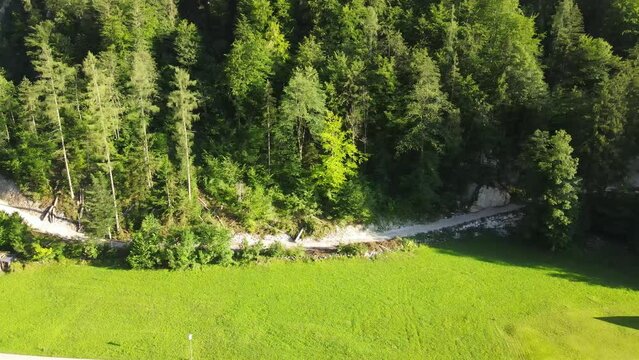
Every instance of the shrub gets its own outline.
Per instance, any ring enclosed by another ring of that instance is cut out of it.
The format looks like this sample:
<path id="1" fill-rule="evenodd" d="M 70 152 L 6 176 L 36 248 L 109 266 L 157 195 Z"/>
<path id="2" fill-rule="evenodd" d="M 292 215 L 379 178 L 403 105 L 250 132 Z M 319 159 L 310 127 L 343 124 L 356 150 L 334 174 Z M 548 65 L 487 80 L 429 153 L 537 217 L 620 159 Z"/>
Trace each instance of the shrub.
<path id="1" fill-rule="evenodd" d="M 158 220 L 151 215 L 148 215 L 143 221 L 140 231 L 134 233 L 130 248 L 130 252 L 126 260 L 133 269 L 150 269 L 159 265 L 161 261 L 160 245 L 163 241 L 161 234 L 161 226 Z"/>
<path id="2" fill-rule="evenodd" d="M 273 202 L 271 193 L 261 184 L 257 184 L 252 188 L 248 188 L 246 195 L 241 203 L 241 210 L 238 214 L 248 231 L 255 231 L 273 221 L 278 217 Z"/>
<path id="3" fill-rule="evenodd" d="M 401 250 L 405 252 L 412 252 L 414 251 L 418 248 L 418 244 L 412 239 L 407 239 L 404 238 L 400 239 L 401 249 Z"/>
<path id="4" fill-rule="evenodd" d="M 19 215 L 16 214 L 8 215 L 1 213 L 0 218 L 0 227 L 2 230 L 0 234 L 0 247 L 8 249 L 26 258 L 30 258 L 32 253 L 31 250 L 30 245 L 34 240 L 30 230 L 23 222 Z"/>
<path id="5" fill-rule="evenodd" d="M 84 241 L 86 242 L 82 242 L 81 251 L 81 255 L 82 259 L 89 260 L 94 260 L 98 258 L 100 254 L 100 248 L 98 244 L 94 241 Z"/>
<path id="6" fill-rule="evenodd" d="M 306 251 L 306 249 L 302 246 L 294 246 L 296 247 L 287 248 L 286 251 L 285 257 L 297 260 L 305 258 L 307 256 Z"/>
<path id="7" fill-rule="evenodd" d="M 262 242 L 258 242 L 252 245 L 249 244 L 245 239 L 240 246 L 240 248 L 236 251 L 234 256 L 235 260 L 242 264 L 246 264 L 248 263 L 257 261 L 259 258 L 263 248 Z"/>
<path id="8" fill-rule="evenodd" d="M 201 224 L 203 225 L 194 226 L 192 230 L 199 245 L 196 252 L 196 259 L 199 264 L 228 264 L 232 261 L 233 253 L 230 248 L 231 232 L 225 228 L 208 224 Z"/>
<path id="9" fill-rule="evenodd" d="M 10 243 L 5 235 L 5 231 L 4 224 L 6 220 L 8 217 L 4 212 L 0 212 L 0 249 L 5 250 L 9 250 Z"/>
<path id="10" fill-rule="evenodd" d="M 267 247 L 263 249 L 261 253 L 262 253 L 263 256 L 268 257 L 277 258 L 286 257 L 287 250 L 285 246 L 280 242 L 279 241 L 275 241 Z"/>
<path id="11" fill-rule="evenodd" d="M 362 243 L 350 243 L 348 244 L 339 244 L 337 247 L 337 254 L 350 257 L 359 256 L 363 256 L 368 250 L 366 244 Z"/>
<path id="12" fill-rule="evenodd" d="M 261 254 L 266 257 L 279 258 L 300 259 L 306 257 L 306 252 L 303 246 L 297 246 L 289 248 L 285 246 L 280 242 L 276 241 L 267 247 L 262 250 Z"/>
<path id="13" fill-rule="evenodd" d="M 187 228 L 176 228 L 169 234 L 167 246 L 165 250 L 165 257 L 167 261 L 167 264 L 170 269 L 185 269 L 195 265 L 195 236 L 191 230 Z"/>
<path id="14" fill-rule="evenodd" d="M 35 242 L 30 245 L 31 249 L 31 256 L 30 260 L 35 261 L 43 262 L 50 261 L 55 259 L 55 254 L 54 249 L 41 246 L 38 242 Z"/>
<path id="15" fill-rule="evenodd" d="M 199 175 L 203 186 L 203 191 L 212 198 L 230 206 L 236 206 L 241 196 L 238 196 L 239 185 L 242 181 L 244 170 L 240 165 L 225 157 L 221 158 L 217 158 L 205 155 L 204 162 Z"/>
<path id="16" fill-rule="evenodd" d="M 55 260 L 59 261 L 65 258 L 65 252 L 67 245 L 67 243 L 61 240 L 55 238 L 53 239 L 47 243 L 45 247 L 48 247 L 52 249 L 54 257 Z M 38 239 L 39 243 L 43 245 L 43 241 L 42 239 Z"/>
<path id="17" fill-rule="evenodd" d="M 373 216 L 372 210 L 374 206 L 375 200 L 373 196 L 375 192 L 370 189 L 366 183 L 358 179 L 352 179 L 345 184 L 338 194 L 330 210 L 338 219 L 343 219 L 349 222 L 368 222 Z"/>

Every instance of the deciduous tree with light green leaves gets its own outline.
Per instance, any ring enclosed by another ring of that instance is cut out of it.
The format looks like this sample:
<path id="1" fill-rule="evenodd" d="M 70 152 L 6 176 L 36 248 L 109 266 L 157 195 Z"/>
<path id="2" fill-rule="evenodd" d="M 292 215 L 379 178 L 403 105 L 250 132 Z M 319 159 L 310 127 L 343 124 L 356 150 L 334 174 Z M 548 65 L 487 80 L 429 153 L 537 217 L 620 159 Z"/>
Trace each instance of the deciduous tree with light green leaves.
<path id="1" fill-rule="evenodd" d="M 365 158 L 358 150 L 356 146 L 349 137 L 350 137 L 349 131 L 343 131 L 343 120 L 332 112 L 328 112 L 324 121 L 324 126 L 319 135 L 319 141 L 321 145 L 322 152 L 320 156 L 320 163 L 313 166 L 312 175 L 316 182 L 317 187 L 322 190 L 324 196 L 331 201 L 335 201 L 335 196 L 341 189 L 349 178 L 353 176 L 357 173 L 358 166 Z"/>

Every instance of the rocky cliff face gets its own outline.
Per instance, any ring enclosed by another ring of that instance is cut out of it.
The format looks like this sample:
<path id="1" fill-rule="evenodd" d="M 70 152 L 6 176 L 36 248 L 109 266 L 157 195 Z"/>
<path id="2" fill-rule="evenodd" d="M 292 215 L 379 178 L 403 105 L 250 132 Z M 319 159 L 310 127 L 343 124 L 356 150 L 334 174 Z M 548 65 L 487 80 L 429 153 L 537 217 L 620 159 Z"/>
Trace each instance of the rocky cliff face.
<path id="1" fill-rule="evenodd" d="M 5 204 L 17 207 L 32 209 L 37 210 L 40 208 L 40 204 L 36 202 L 29 199 L 23 195 L 18 187 L 15 183 L 4 176 L 0 175 L 0 202 Z"/>

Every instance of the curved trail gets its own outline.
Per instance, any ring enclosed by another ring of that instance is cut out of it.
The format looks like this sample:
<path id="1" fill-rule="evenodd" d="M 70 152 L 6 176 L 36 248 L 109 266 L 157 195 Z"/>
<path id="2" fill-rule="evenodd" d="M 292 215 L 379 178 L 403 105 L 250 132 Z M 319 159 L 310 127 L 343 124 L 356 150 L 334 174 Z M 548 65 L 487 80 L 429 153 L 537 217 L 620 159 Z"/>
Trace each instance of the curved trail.
<path id="1" fill-rule="evenodd" d="M 521 209 L 521 205 L 512 204 L 503 207 L 489 208 L 473 213 L 460 214 L 428 223 L 410 225 L 398 227 L 386 230 L 378 230 L 361 226 L 348 226 L 337 230 L 322 238 L 304 237 L 296 242 L 288 235 L 284 234 L 259 237 L 249 233 L 236 234 L 233 238 L 231 244 L 232 248 L 237 248 L 245 240 L 252 244 L 262 241 L 265 247 L 275 242 L 280 242 L 289 247 L 302 246 L 306 248 L 325 249 L 333 248 L 340 244 L 367 242 L 382 242 L 398 237 L 408 237 L 433 232 L 486 220 L 497 216 L 515 212 Z M 0 200 L 0 211 L 10 214 L 17 213 L 34 230 L 39 232 L 58 236 L 67 239 L 84 239 L 85 235 L 76 231 L 74 224 L 65 220 L 59 220 L 53 223 L 40 219 L 40 214 L 37 210 L 18 208 L 8 205 Z M 482 227 L 481 223 L 472 227 Z"/>
<path id="2" fill-rule="evenodd" d="M 66 220 L 58 219 L 54 222 L 50 222 L 46 220 L 41 220 L 42 211 L 37 209 L 31 209 L 15 207 L 11 206 L 0 200 L 0 211 L 9 214 L 17 213 L 24 221 L 28 225 L 34 230 L 38 232 L 57 236 L 66 239 L 81 239 L 85 238 L 85 235 L 76 231 L 76 226 L 72 223 Z"/>
<path id="3" fill-rule="evenodd" d="M 518 211 L 524 207 L 520 205 L 512 204 L 507 206 L 484 209 L 478 212 L 460 214 L 428 223 L 410 225 L 398 227 L 387 230 L 378 230 L 361 226 L 347 226 L 319 239 L 310 237 L 301 239 L 296 242 L 288 235 L 268 235 L 262 238 L 249 234 L 238 234 L 233 237 L 232 247 L 237 249 L 244 239 L 252 244 L 261 240 L 266 247 L 275 242 L 280 242 L 289 247 L 300 246 L 311 249 L 328 249 L 333 248 L 340 244 L 357 243 L 384 242 L 399 237 L 408 237 L 471 224 L 475 227 L 482 227 L 484 224 L 472 224 Z M 496 226 L 500 224 L 492 224 Z"/>
<path id="4" fill-rule="evenodd" d="M 499 227 L 505 219 L 501 218 L 507 214 L 513 213 L 521 209 L 521 205 L 511 204 L 503 207 L 487 208 L 477 212 L 460 214 L 427 223 L 413 224 L 382 229 L 371 226 L 354 225 L 338 228 L 326 236 L 319 238 L 307 237 L 303 236 L 296 242 L 287 234 L 268 235 L 264 237 L 247 233 L 240 233 L 233 236 L 231 243 L 231 248 L 238 248 L 245 239 L 251 244 L 261 241 L 266 246 L 276 242 L 280 242 L 287 247 L 302 246 L 309 249 L 328 249 L 333 248 L 340 244 L 380 242 L 399 237 L 408 237 L 466 225 L 473 227 Z M 13 182 L 7 180 L 0 176 L 0 211 L 10 214 L 17 213 L 34 231 L 54 235 L 66 239 L 82 239 L 86 238 L 85 234 L 76 231 L 75 224 L 65 219 L 60 218 L 53 222 L 41 219 L 43 211 L 38 204 L 31 202 L 23 196 Z M 126 242 L 111 242 L 112 246 L 122 247 L 126 246 Z"/>

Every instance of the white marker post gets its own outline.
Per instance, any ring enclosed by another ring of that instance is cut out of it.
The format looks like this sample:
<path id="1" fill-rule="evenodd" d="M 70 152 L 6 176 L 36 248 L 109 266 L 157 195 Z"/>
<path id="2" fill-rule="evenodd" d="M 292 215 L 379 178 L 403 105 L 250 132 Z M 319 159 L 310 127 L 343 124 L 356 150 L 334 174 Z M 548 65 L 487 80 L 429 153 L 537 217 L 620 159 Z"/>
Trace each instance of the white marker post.
<path id="1" fill-rule="evenodd" d="M 190 351 L 190 360 L 193 360 L 193 351 L 192 342 L 193 336 L 192 334 L 188 334 L 189 345 Z"/>

